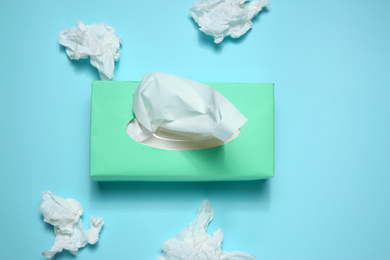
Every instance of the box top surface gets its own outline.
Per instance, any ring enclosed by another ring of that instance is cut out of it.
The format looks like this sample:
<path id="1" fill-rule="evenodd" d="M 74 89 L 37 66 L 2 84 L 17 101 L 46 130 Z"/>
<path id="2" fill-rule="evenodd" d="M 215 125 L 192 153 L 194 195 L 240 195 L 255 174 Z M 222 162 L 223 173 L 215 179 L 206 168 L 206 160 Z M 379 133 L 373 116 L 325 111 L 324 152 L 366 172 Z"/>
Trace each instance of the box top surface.
<path id="1" fill-rule="evenodd" d="M 127 125 L 134 116 L 132 109 L 134 90 L 138 87 L 139 82 L 94 81 L 92 87 L 91 140 L 91 177 L 95 180 L 130 180 L 175 181 L 234 180 L 241 180 L 258 179 L 272 177 L 274 172 L 274 113 L 273 84 L 269 83 L 204 83 L 213 87 L 233 103 L 248 120 L 246 124 L 241 128 L 241 132 L 237 138 L 222 146 L 206 149 L 177 151 L 173 150 L 164 150 L 137 143 L 126 132 Z"/>

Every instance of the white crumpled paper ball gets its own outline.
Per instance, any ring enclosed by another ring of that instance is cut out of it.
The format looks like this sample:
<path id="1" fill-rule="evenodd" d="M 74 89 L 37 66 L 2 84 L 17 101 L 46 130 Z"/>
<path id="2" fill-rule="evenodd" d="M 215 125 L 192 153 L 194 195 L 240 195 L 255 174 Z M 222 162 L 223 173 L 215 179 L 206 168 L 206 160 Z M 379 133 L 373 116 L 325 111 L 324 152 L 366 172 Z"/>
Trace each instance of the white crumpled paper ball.
<path id="1" fill-rule="evenodd" d="M 89 25 L 85 25 L 82 21 L 77 22 L 78 28 L 72 27 L 67 28 L 60 32 L 59 39 L 60 44 L 66 47 L 66 52 L 70 59 L 75 60 L 90 58 L 90 63 L 98 69 L 101 80 L 107 80 L 112 79 L 115 66 L 115 61 L 118 61 L 120 56 L 120 46 L 123 40 L 115 35 L 116 31 L 114 28 L 103 23 Z"/>
<path id="2" fill-rule="evenodd" d="M 207 234 L 207 228 L 213 217 L 214 213 L 211 204 L 207 199 L 200 204 L 197 215 L 192 223 L 188 225 L 179 233 L 173 237 L 164 241 L 161 246 L 163 252 L 158 256 L 157 260 L 254 260 L 257 258 L 244 252 L 238 251 L 229 252 L 221 250 L 221 244 L 224 238 L 222 229 L 218 228 L 211 236 Z"/>
<path id="3" fill-rule="evenodd" d="M 196 23 L 200 26 L 200 30 L 206 34 L 214 37 L 214 42 L 217 44 L 223 41 L 224 37 L 229 36 L 233 38 L 238 38 L 247 32 L 253 25 L 251 21 L 263 8 L 269 5 L 268 0 L 253 1 L 246 3 L 249 0 L 198 0 L 193 3 L 193 7 L 189 10 Z"/>

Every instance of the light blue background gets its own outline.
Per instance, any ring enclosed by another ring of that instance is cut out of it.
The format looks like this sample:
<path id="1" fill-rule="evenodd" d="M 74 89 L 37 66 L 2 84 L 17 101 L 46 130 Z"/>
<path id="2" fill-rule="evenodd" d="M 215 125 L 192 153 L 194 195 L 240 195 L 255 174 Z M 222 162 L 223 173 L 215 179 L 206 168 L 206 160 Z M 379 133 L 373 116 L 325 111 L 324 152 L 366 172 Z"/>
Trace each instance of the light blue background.
<path id="1" fill-rule="evenodd" d="M 225 234 L 223 250 L 248 252 L 262 259 L 390 259 L 390 157 L 390 48 L 390 2 L 384 0 L 368 1 L 271 1 L 271 6 L 254 20 L 254 28 L 240 39 L 226 39 L 219 45 L 214 45 L 211 38 L 202 34 L 188 15 L 193 1 L 178 0 L 174 1 L 77 1 L 37 0 L 33 1 L 0 1 L 1 40 L 0 45 L 0 168 L 1 224 L 0 243 L 1 259 L 44 259 L 41 252 L 50 248 L 54 240 L 53 228 L 43 222 L 39 209 L 41 191 L 50 190 L 56 195 L 78 199 L 84 208 L 84 223 L 87 228 L 90 215 L 104 216 L 105 223 L 99 244 L 81 249 L 76 259 L 157 259 L 162 241 L 176 234 L 192 221 L 201 202 L 208 197 L 214 207 L 215 216 L 208 233 L 221 226 Z M 85 61 L 70 61 L 58 43 L 58 33 L 65 28 L 75 25 L 79 19 L 87 24 L 104 22 L 117 29 L 117 35 L 123 38 L 120 60 L 116 67 L 114 80 L 140 80 L 142 75 L 154 71 L 161 71 L 200 81 L 251 82 L 275 82 L 275 177 L 268 181 L 217 183 L 97 183 L 89 178 L 89 144 L 91 81 L 99 79 L 97 71 Z M 54 259 L 75 259 L 67 251 Z"/>

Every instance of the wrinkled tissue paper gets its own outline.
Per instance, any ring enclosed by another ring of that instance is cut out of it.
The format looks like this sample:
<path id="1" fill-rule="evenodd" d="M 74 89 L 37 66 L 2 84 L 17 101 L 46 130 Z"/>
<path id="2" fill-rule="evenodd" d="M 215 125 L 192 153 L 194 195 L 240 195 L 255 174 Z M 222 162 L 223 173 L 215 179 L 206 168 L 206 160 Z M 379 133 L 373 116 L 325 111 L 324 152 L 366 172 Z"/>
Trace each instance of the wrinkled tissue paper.
<path id="1" fill-rule="evenodd" d="M 159 148 L 184 150 L 189 148 L 167 147 L 160 147 L 157 145 L 149 145 L 146 140 L 152 136 L 160 138 L 159 141 L 168 143 L 173 140 L 174 145 L 177 145 L 178 140 L 202 144 L 203 146 L 199 148 L 206 148 L 223 144 L 235 138 L 247 120 L 232 103 L 212 87 L 201 83 L 169 74 L 158 72 L 154 72 L 144 76 L 140 84 L 134 93 L 133 111 L 136 117 L 129 124 L 127 128 L 127 132 L 135 141 Z M 219 142 L 214 142 L 210 138 L 213 138 Z"/>
<path id="2" fill-rule="evenodd" d="M 214 42 L 217 44 L 223 41 L 224 37 L 229 36 L 233 38 L 238 38 L 247 32 L 253 25 L 251 21 L 264 7 L 269 6 L 268 0 L 253 1 L 246 3 L 249 0 L 198 0 L 193 3 L 193 7 L 189 10 L 196 23 L 200 26 L 200 30 L 206 34 L 214 37 Z"/>
<path id="3" fill-rule="evenodd" d="M 119 50 L 123 40 L 115 35 L 116 31 L 114 28 L 102 23 L 89 25 L 85 25 L 81 20 L 77 22 L 78 27 L 69 27 L 60 32 L 59 39 L 60 44 L 66 47 L 66 52 L 71 60 L 87 59 L 90 55 L 90 63 L 98 69 L 101 80 L 107 80 L 112 79 L 115 65 L 114 61 L 118 61 L 120 56 Z"/>
<path id="4" fill-rule="evenodd" d="M 212 219 L 214 214 L 211 204 L 207 199 L 200 204 L 197 215 L 193 222 L 188 225 L 178 234 L 162 243 L 161 248 L 164 251 L 158 256 L 157 260 L 186 260 L 190 259 L 197 260 L 253 260 L 257 258 L 244 252 L 236 251 L 233 252 L 221 251 L 221 244 L 224 238 L 222 230 L 219 228 L 215 231 L 214 231 L 212 236 L 208 235 L 206 231 L 208 226 Z"/>
<path id="5" fill-rule="evenodd" d="M 48 259 L 53 258 L 55 254 L 63 251 L 64 249 L 75 255 L 78 253 L 78 249 L 87 245 L 88 243 L 93 245 L 98 242 L 100 232 L 104 223 L 103 218 L 101 217 L 95 218 L 93 215 L 90 220 L 90 230 L 84 230 L 81 217 L 83 213 L 82 205 L 77 201 L 71 198 L 65 199 L 61 197 L 53 195 L 50 191 L 46 191 L 42 193 L 42 201 L 40 205 L 40 211 L 44 217 L 44 221 L 54 226 L 55 235 L 56 235 L 55 241 L 50 250 L 45 251 L 41 254 Z"/>

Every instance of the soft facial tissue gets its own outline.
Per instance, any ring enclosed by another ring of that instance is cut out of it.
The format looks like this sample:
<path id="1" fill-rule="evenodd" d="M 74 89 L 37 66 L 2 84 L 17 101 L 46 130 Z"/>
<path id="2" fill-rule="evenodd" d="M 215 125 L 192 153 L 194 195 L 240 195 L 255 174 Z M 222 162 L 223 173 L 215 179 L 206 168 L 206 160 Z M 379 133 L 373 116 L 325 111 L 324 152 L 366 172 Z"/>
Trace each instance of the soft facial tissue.
<path id="1" fill-rule="evenodd" d="M 244 124 L 247 120 L 232 103 L 212 87 L 201 83 L 169 74 L 158 72 L 154 72 L 144 76 L 139 86 L 134 92 L 133 111 L 136 118 L 130 122 L 127 129 L 127 133 L 136 141 L 147 145 L 165 149 L 173 149 L 182 150 L 206 148 L 221 145 L 235 138 Z"/>
<path id="2" fill-rule="evenodd" d="M 269 5 L 268 0 L 253 1 L 246 3 L 249 0 L 198 0 L 193 3 L 193 7 L 189 10 L 196 23 L 200 26 L 200 30 L 206 34 L 214 37 L 214 42 L 217 44 L 223 41 L 224 37 L 229 36 L 233 38 L 238 38 L 247 32 L 253 25 L 251 21 L 263 8 Z"/>
<path id="3" fill-rule="evenodd" d="M 44 221 L 54 226 L 55 235 L 56 235 L 55 241 L 50 250 L 43 252 L 42 255 L 49 259 L 53 258 L 55 254 L 63 251 L 64 249 L 75 255 L 78 253 L 78 249 L 87 245 L 88 243 L 93 245 L 99 241 L 99 234 L 104 223 L 103 218 L 101 217 L 95 218 L 93 215 L 90 220 L 90 230 L 84 230 L 81 217 L 83 213 L 82 205 L 77 201 L 71 198 L 65 199 L 61 197 L 53 195 L 49 190 L 42 193 L 42 201 L 40 205 L 40 211 L 44 217 Z"/>
<path id="4" fill-rule="evenodd" d="M 202 260 L 253 260 L 257 258 L 244 252 L 236 251 L 233 252 L 221 251 L 221 244 L 224 239 L 222 229 L 219 228 L 215 231 L 214 231 L 212 236 L 208 235 L 206 231 L 208 226 L 212 219 L 214 214 L 211 204 L 207 199 L 200 204 L 197 215 L 193 222 L 188 225 L 178 234 L 162 243 L 161 248 L 164 251 L 158 256 L 157 260 L 187 260 L 191 259 Z"/>
<path id="5" fill-rule="evenodd" d="M 66 47 L 66 52 L 70 59 L 75 60 L 90 58 L 90 63 L 98 69 L 101 80 L 107 80 L 112 79 L 115 65 L 115 61 L 118 61 L 120 56 L 119 50 L 123 40 L 115 35 L 116 31 L 114 28 L 109 26 L 104 23 L 85 25 L 82 21 L 78 21 L 78 28 L 72 27 L 67 28 L 60 32 L 59 39 L 60 44 Z"/>

